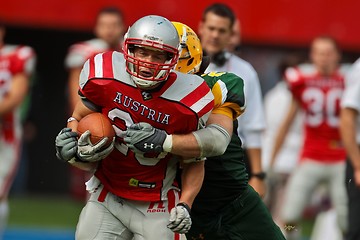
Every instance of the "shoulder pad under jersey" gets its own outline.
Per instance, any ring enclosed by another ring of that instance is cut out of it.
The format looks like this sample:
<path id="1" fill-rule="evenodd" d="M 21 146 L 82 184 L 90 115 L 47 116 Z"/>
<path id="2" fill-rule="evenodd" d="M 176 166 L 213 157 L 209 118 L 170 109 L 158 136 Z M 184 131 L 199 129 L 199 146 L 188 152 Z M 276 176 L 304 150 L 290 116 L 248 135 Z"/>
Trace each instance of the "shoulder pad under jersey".
<path id="1" fill-rule="evenodd" d="M 91 58 L 86 61 L 81 72 L 79 82 L 80 88 L 83 88 L 87 81 L 94 78 L 99 79 L 112 79 L 123 82 L 127 84 L 136 87 L 135 83 L 131 80 L 130 76 L 126 71 L 125 64 L 125 60 L 122 53 L 115 51 L 108 51 L 110 52 L 100 53 Z"/>
<path id="2" fill-rule="evenodd" d="M 212 90 L 215 100 L 215 107 L 217 108 L 226 107 L 232 109 L 233 113 L 235 113 L 234 117 L 237 117 L 244 111 L 245 107 L 244 80 L 237 75 L 233 73 L 227 72 L 209 72 L 211 73 L 203 74 L 202 76 Z"/>
<path id="3" fill-rule="evenodd" d="M 192 109 L 195 112 L 201 115 L 206 113 L 210 113 L 213 107 L 214 101 L 214 97 L 210 89 L 202 78 L 196 75 L 190 74 L 186 74 L 175 71 L 174 72 L 177 76 L 176 80 L 162 93 L 161 97 L 174 101 L 178 101 Z"/>

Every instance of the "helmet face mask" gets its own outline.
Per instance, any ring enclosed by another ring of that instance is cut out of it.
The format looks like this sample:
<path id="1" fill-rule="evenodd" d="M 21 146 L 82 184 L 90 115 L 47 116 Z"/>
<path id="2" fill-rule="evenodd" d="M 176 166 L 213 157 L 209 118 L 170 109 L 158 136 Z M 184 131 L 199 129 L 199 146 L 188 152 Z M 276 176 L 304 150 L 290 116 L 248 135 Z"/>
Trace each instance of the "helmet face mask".
<path id="1" fill-rule="evenodd" d="M 182 23 L 176 22 L 172 22 L 174 25 L 179 35 L 180 41 L 180 50 L 179 48 L 180 56 L 178 62 L 175 68 L 175 70 L 185 73 L 195 74 L 199 72 L 200 68 L 203 58 L 203 52 L 200 40 L 196 34 L 191 28 L 186 25 Z"/>
<path id="2" fill-rule="evenodd" d="M 170 73 L 174 68 L 177 62 L 179 55 L 179 41 L 177 31 L 170 21 L 163 17 L 152 15 L 141 18 L 135 22 L 129 29 L 125 36 L 123 51 L 126 62 L 126 69 L 138 87 L 146 89 L 153 88 L 163 81 L 167 80 Z M 150 62 L 135 56 L 134 51 L 136 47 L 142 48 L 146 51 L 147 50 L 155 52 L 159 51 L 168 55 L 164 63 L 157 62 Z M 152 76 L 146 76 L 139 70 L 142 68 L 146 68 L 153 72 Z"/>

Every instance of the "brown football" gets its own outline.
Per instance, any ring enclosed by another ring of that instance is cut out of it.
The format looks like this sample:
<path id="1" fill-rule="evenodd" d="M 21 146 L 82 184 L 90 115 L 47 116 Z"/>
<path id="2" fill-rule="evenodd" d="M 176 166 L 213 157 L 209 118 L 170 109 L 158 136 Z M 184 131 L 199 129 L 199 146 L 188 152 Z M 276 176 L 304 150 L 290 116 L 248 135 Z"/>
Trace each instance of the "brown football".
<path id="1" fill-rule="evenodd" d="M 109 119 L 101 113 L 92 113 L 88 115 L 87 115 L 79 121 L 77 129 L 79 136 L 87 130 L 90 130 L 91 134 L 90 137 L 90 141 L 94 144 L 98 143 L 101 140 L 105 137 L 109 137 L 107 142 L 103 148 L 105 148 L 110 145 L 115 135 L 115 132 Z"/>

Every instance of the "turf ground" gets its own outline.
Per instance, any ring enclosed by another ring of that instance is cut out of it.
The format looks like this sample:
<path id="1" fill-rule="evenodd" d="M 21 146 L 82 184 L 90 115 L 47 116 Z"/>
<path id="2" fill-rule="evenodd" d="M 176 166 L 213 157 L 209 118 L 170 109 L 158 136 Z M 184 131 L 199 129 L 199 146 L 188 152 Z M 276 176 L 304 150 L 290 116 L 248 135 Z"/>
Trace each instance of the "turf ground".
<path id="1" fill-rule="evenodd" d="M 36 196 L 28 196 L 24 197 L 10 197 L 10 215 L 7 229 L 3 240 L 74 240 L 74 233 L 79 214 L 84 204 L 84 203 L 61 196 L 62 197 Z"/>
<path id="2" fill-rule="evenodd" d="M 21 196 L 10 197 L 10 215 L 7 229 L 3 240 L 74 240 L 74 233 L 80 212 L 85 203 L 81 202 L 62 196 Z M 301 240 L 307 240 L 312 228 L 312 221 L 303 221 L 305 235 Z"/>

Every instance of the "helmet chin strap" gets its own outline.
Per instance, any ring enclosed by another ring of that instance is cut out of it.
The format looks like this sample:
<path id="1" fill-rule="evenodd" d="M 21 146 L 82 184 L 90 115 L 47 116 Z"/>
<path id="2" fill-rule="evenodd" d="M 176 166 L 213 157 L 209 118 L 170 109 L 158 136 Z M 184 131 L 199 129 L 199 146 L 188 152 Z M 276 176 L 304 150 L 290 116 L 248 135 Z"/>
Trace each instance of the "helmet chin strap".
<path id="1" fill-rule="evenodd" d="M 134 81 L 137 86 L 141 89 L 148 90 L 150 90 L 157 87 L 161 82 L 153 81 L 149 80 L 145 80 L 137 77 L 133 75 L 131 75 L 132 80 Z"/>
<path id="2" fill-rule="evenodd" d="M 129 70 L 134 74 L 130 74 L 131 79 L 134 81 L 134 82 L 139 88 L 147 90 L 148 89 L 152 89 L 156 87 L 160 82 L 148 80 L 142 79 L 134 75 L 135 71 L 135 65 L 131 63 L 128 63 L 128 66 Z M 129 53 L 132 55 L 133 55 L 133 53 Z M 136 74 L 138 74 L 137 71 Z"/>

